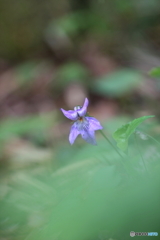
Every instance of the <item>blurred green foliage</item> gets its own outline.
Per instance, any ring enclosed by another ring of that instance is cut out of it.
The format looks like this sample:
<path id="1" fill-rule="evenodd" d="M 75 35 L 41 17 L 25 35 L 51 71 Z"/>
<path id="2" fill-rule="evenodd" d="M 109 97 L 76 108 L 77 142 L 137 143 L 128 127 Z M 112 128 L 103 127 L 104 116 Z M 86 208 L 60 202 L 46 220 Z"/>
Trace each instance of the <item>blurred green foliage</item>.
<path id="1" fill-rule="evenodd" d="M 63 89 L 68 85 L 71 83 L 76 82 L 80 82 L 85 83 L 88 76 L 89 76 L 89 72 L 86 67 L 81 64 L 82 63 L 71 62 L 69 63 L 67 63 L 60 67 L 58 71 L 57 70 L 57 74 L 56 78 L 58 79 L 57 84 L 58 87 L 62 89 L 63 87 Z"/>
<path id="2" fill-rule="evenodd" d="M 46 129 L 51 127 L 54 123 L 54 118 L 55 118 L 54 114 L 44 114 L 46 115 L 36 116 L 32 116 L 18 119 L 18 118 L 13 119 L 13 118 L 3 122 L 1 122 L 0 129 L 0 137 L 2 141 L 6 139 L 8 135 L 10 137 L 12 133 L 15 137 L 15 135 L 22 135 L 28 132 L 40 130 L 46 130 Z"/>
<path id="3" fill-rule="evenodd" d="M 155 67 L 157 68 L 153 68 L 149 73 L 152 77 L 160 78 L 160 67 Z"/>
<path id="4" fill-rule="evenodd" d="M 31 85 L 29 84 L 34 84 L 34 80 L 41 74 L 41 68 L 42 70 L 41 66 L 37 68 L 38 64 L 35 60 L 35 62 L 28 61 L 30 62 L 27 62 L 16 67 L 15 72 L 15 76 L 16 80 L 19 84 L 20 86 L 24 86 L 28 87 Z"/>
<path id="5" fill-rule="evenodd" d="M 128 93 L 138 86 L 140 83 L 141 85 L 142 78 L 141 74 L 133 70 L 127 69 L 122 69 L 120 70 L 114 71 L 114 72 L 105 76 L 101 77 L 91 86 L 93 90 L 101 95 L 115 97 L 123 96 L 124 94 Z"/>
<path id="6" fill-rule="evenodd" d="M 77 239 L 81 240 L 116 239 L 124 240 L 129 238 L 130 231 L 158 231 L 159 227 L 160 215 L 158 210 L 160 198 L 159 189 L 160 180 L 159 173 L 160 169 L 159 158 L 159 149 L 152 142 L 139 139 L 142 153 L 145 157 L 145 162 L 149 171 L 150 177 L 145 170 L 141 158 L 137 149 L 132 141 L 130 143 L 130 151 L 128 156 L 124 156 L 123 160 L 129 170 L 129 174 L 122 165 L 118 155 L 105 140 L 99 138 L 97 147 L 85 143 L 79 144 L 80 139 L 77 140 L 77 144 L 70 146 L 65 144 L 67 139 L 62 142 L 56 149 L 53 145 L 53 153 L 48 161 L 34 165 L 33 162 L 27 168 L 13 169 L 11 171 L 9 166 L 5 169 L 1 169 L 0 180 L 0 197 L 1 201 L 0 208 L 1 213 L 0 217 L 1 237 L 8 239 L 23 240 L 40 240 L 47 239 L 68 240 Z M 51 124 L 51 117 L 47 118 L 43 118 L 41 122 L 36 119 L 30 119 L 30 121 L 23 121 L 21 130 L 15 130 L 14 133 L 35 132 L 38 127 L 42 129 Z M 13 134 L 12 128 L 14 129 L 18 128 L 18 122 L 9 123 L 3 126 L 3 131 Z M 154 148 L 154 152 L 150 158 L 151 148 Z M 115 127 L 118 125 L 115 120 Z"/>

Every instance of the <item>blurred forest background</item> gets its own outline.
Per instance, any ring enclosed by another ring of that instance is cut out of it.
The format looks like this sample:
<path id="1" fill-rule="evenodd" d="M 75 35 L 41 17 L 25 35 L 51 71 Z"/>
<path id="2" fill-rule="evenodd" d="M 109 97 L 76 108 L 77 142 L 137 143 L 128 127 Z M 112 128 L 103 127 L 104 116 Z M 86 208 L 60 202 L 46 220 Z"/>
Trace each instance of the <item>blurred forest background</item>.
<path id="1" fill-rule="evenodd" d="M 107 135 L 111 136 L 116 129 L 132 119 L 146 115 L 156 115 L 155 120 L 151 119 L 142 126 L 142 130 L 159 139 L 160 129 L 159 121 L 160 117 L 159 105 L 160 97 L 160 78 L 151 77 L 149 73 L 153 67 L 160 67 L 160 0 L 154 0 L 48 0 L 44 1 L 32 0 L 0 0 L 0 169 L 0 230 L 0 240 L 45 240 L 110 240 L 129 239 L 129 231 L 158 231 L 160 221 L 159 214 L 154 215 L 159 205 L 160 195 L 151 198 L 146 187 L 150 188 L 153 195 L 159 190 L 159 178 L 146 184 L 139 174 L 143 172 L 139 154 L 132 143 L 129 159 L 133 158 L 136 168 L 132 177 L 138 179 L 138 183 L 134 181 L 129 185 L 125 186 L 129 180 L 122 168 L 116 152 L 97 134 L 98 147 L 91 146 L 79 138 L 73 146 L 69 146 L 68 137 L 71 125 L 69 120 L 64 117 L 60 110 L 61 107 L 67 110 L 72 109 L 75 105 L 82 105 L 86 96 L 90 100 L 89 111 L 90 115 L 96 117 L 102 124 Z M 159 174 L 160 166 L 159 161 L 160 155 L 158 147 L 149 140 L 144 144 L 140 139 L 143 154 L 146 158 L 147 164 Z M 144 213 L 150 206 L 154 207 L 149 218 Z M 137 220 L 137 212 L 141 213 Z"/>

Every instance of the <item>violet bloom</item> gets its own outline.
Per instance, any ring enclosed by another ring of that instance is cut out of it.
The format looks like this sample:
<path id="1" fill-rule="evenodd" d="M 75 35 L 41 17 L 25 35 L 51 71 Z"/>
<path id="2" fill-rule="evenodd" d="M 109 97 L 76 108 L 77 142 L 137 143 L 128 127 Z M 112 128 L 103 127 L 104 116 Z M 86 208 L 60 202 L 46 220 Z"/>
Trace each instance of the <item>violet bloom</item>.
<path id="1" fill-rule="evenodd" d="M 65 116 L 66 117 L 71 120 L 74 121 L 75 121 L 71 128 L 69 136 L 69 141 L 71 145 L 72 145 L 79 134 L 81 134 L 82 138 L 87 142 L 93 145 L 97 145 L 95 137 L 95 131 L 103 128 L 98 120 L 92 117 L 90 117 L 86 116 L 87 110 L 87 109 L 89 102 L 87 98 L 86 98 L 84 103 L 83 106 L 83 107 L 78 106 L 74 107 L 74 110 L 69 110 L 67 111 L 61 108 L 61 110 Z"/>

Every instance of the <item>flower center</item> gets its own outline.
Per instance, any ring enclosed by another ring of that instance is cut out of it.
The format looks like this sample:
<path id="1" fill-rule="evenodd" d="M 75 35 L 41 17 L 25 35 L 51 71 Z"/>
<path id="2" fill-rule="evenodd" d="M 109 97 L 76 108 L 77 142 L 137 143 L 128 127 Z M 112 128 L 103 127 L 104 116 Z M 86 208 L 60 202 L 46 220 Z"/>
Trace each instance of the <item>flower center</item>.
<path id="1" fill-rule="evenodd" d="M 79 116 L 77 121 L 76 122 L 76 127 L 78 130 L 79 131 L 85 130 L 88 129 L 89 125 L 89 123 L 85 117 L 83 117 Z"/>
<path id="2" fill-rule="evenodd" d="M 83 117 L 79 117 L 78 121 L 79 119 L 79 121 L 83 121 Z"/>

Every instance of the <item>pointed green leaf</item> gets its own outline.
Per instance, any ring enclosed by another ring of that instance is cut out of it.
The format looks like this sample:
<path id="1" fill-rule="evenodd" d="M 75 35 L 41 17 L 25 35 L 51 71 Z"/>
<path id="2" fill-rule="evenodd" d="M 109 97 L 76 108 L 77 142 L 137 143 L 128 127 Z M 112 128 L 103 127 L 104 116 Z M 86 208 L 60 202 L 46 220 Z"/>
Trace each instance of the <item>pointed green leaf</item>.
<path id="1" fill-rule="evenodd" d="M 128 146 L 128 140 L 130 136 L 135 130 L 138 126 L 140 124 L 145 120 L 149 118 L 154 117 L 153 115 L 149 116 L 145 116 L 135 119 L 132 121 L 124 125 L 116 130 L 113 134 L 113 138 L 116 140 L 117 144 L 117 145 L 121 150 L 126 151 Z"/>

